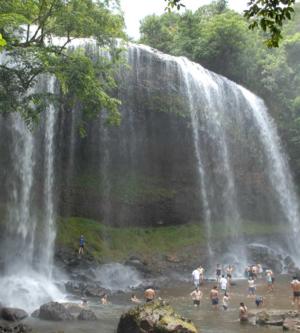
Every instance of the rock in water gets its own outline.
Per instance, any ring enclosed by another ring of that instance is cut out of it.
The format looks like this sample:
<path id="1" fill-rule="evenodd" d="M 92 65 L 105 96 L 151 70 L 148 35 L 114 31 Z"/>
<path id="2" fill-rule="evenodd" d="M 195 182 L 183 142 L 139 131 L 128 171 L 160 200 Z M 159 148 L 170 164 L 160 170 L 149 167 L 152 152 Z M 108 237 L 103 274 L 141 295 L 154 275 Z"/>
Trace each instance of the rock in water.
<path id="1" fill-rule="evenodd" d="M 98 320 L 98 319 L 93 311 L 88 309 L 83 309 L 79 314 L 77 318 L 78 320 L 93 321 Z"/>
<path id="2" fill-rule="evenodd" d="M 162 333 L 160 332 L 169 333 L 197 333 L 197 329 L 191 321 L 177 314 L 170 305 L 163 301 L 148 302 L 144 305 L 135 307 L 122 315 L 118 325 L 117 333 Z"/>
<path id="3" fill-rule="evenodd" d="M 57 302 L 50 302 L 45 304 L 40 307 L 39 316 L 40 319 L 55 321 L 62 321 L 73 320 L 74 318 L 68 310 L 61 304 Z"/>
<path id="4" fill-rule="evenodd" d="M 12 324 L 6 325 L 2 323 L 0 323 L 0 333 L 6 333 L 10 332 L 17 333 L 28 333 L 32 331 L 32 328 L 27 325 L 21 324 L 20 323 L 16 324 Z"/>
<path id="5" fill-rule="evenodd" d="M 28 316 L 27 312 L 21 309 L 15 308 L 7 308 L 5 307 L 1 309 L 1 315 L 2 319 L 9 321 L 18 321 L 23 319 L 27 317 Z"/>

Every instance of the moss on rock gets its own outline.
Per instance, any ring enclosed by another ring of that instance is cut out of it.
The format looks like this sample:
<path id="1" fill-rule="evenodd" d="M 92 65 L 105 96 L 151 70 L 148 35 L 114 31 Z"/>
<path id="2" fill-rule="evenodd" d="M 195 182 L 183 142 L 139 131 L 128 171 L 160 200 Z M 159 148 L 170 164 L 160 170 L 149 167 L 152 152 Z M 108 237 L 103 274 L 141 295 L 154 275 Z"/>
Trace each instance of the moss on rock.
<path id="1" fill-rule="evenodd" d="M 143 306 L 138 306 L 130 310 L 122 315 L 119 322 L 117 333 L 144 333 L 148 332 L 157 333 L 197 333 L 197 330 L 194 324 L 189 320 L 176 313 L 172 307 L 163 301 L 156 301 L 144 304 Z"/>

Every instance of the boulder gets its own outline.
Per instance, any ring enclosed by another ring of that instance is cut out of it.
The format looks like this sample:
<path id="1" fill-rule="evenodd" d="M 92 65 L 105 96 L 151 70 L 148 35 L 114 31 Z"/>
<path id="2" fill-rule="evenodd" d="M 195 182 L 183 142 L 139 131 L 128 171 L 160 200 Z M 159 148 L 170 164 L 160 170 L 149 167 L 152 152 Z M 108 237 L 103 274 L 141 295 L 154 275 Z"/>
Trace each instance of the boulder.
<path id="1" fill-rule="evenodd" d="M 74 318 L 68 310 L 61 304 L 57 302 L 50 302 L 41 306 L 39 312 L 39 318 L 41 319 L 55 321 L 64 321 L 73 320 Z"/>
<path id="2" fill-rule="evenodd" d="M 93 321 L 98 320 L 97 316 L 95 314 L 92 310 L 88 309 L 82 309 L 77 318 L 78 320 Z"/>
<path id="3" fill-rule="evenodd" d="M 286 318 L 283 323 L 283 330 L 296 331 L 296 332 L 299 331 L 300 333 L 300 319 L 294 318 Z"/>
<path id="4" fill-rule="evenodd" d="M 1 315 L 2 319 L 9 321 L 19 321 L 27 317 L 28 316 L 27 312 L 21 309 L 17 308 L 13 308 L 3 307 L 1 310 Z"/>
<path id="5" fill-rule="evenodd" d="M 144 305 L 135 307 L 122 315 L 118 325 L 117 333 L 148 333 L 146 332 L 158 333 L 162 332 L 167 333 L 197 333 L 197 330 L 194 324 L 189 320 L 176 313 L 170 305 L 163 301 L 148 302 Z"/>
<path id="6" fill-rule="evenodd" d="M 0 333 L 6 333 L 10 332 L 17 333 L 28 333 L 32 331 L 32 328 L 27 325 L 21 323 L 12 325 L 13 324 L 7 325 L 1 323 L 0 326 Z"/>
<path id="7" fill-rule="evenodd" d="M 284 313 L 275 313 L 271 312 L 261 311 L 256 314 L 256 324 L 261 325 L 265 325 L 282 326 L 283 324 L 284 318 L 285 320 L 286 314 Z"/>

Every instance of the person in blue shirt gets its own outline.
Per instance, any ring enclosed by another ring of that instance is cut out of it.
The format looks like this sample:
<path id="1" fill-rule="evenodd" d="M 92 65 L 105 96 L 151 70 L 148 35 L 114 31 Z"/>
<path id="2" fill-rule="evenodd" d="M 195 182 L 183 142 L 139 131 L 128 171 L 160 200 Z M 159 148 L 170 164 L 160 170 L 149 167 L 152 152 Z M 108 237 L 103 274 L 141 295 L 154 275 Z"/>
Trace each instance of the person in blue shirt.
<path id="1" fill-rule="evenodd" d="M 83 254 L 84 252 L 84 243 L 85 245 L 84 236 L 82 235 L 80 236 L 79 245 L 79 255 Z"/>

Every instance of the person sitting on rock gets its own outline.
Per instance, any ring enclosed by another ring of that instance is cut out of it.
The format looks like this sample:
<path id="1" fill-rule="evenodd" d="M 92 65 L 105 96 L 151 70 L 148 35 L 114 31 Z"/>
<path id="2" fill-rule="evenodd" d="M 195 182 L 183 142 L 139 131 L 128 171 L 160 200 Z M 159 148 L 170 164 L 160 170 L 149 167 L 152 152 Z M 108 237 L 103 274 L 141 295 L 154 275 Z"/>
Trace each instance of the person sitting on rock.
<path id="1" fill-rule="evenodd" d="M 130 300 L 134 303 L 138 304 L 141 303 L 141 300 L 137 298 L 135 294 L 132 294 Z"/>
<path id="2" fill-rule="evenodd" d="M 146 302 L 150 302 L 153 301 L 156 295 L 156 293 L 154 289 L 153 288 L 149 288 L 145 290 L 144 295 Z"/>

